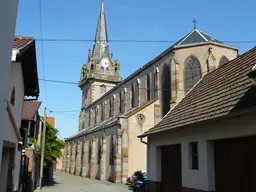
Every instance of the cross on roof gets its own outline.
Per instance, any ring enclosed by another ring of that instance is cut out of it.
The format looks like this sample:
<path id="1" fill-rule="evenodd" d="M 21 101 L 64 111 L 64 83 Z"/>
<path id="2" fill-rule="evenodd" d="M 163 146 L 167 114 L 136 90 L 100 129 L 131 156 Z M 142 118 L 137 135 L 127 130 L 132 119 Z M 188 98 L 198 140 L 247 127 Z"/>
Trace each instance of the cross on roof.
<path id="1" fill-rule="evenodd" d="M 197 23 L 195 16 L 192 22 L 194 23 L 194 29 L 196 29 L 196 25 L 198 22 Z"/>

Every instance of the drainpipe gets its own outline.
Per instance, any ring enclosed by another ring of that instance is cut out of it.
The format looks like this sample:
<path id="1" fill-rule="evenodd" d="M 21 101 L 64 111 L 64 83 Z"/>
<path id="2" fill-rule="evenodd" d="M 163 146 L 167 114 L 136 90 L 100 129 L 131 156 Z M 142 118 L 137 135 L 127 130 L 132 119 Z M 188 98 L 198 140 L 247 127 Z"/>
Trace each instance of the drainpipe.
<path id="1" fill-rule="evenodd" d="M 140 142 L 144 144 L 148 145 L 148 143 L 144 141 L 143 142 L 143 137 L 140 137 Z"/>

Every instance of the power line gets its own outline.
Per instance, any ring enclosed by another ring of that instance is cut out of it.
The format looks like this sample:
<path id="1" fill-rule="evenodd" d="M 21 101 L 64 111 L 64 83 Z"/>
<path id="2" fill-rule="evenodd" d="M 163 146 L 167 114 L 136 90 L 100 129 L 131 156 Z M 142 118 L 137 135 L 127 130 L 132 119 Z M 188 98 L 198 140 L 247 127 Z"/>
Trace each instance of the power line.
<path id="1" fill-rule="evenodd" d="M 45 79 L 39 78 L 40 81 L 44 81 L 48 82 L 57 83 L 67 84 L 78 85 L 78 83 L 74 82 L 59 80 Z M 209 71 L 205 71 L 200 74 L 187 78 L 183 79 L 184 80 L 178 81 L 177 82 L 170 84 L 172 85 L 177 84 L 181 82 L 183 82 L 189 79 L 191 79 L 195 77 L 201 75 L 199 76 L 203 75 L 203 74 L 208 72 Z M 136 88 L 138 89 L 142 89 L 153 90 L 157 90 L 155 89 L 151 89 L 139 87 Z M 103 86 L 112 88 L 117 86 L 119 85 L 113 86 L 105 85 Z M 169 89 L 156 89 L 159 90 L 171 90 Z M 97 86 L 99 87 L 103 85 L 95 85 L 93 86 Z M 125 87 L 129 89 L 131 88 L 127 87 Z"/>
<path id="2" fill-rule="evenodd" d="M 43 38 L 43 30 L 42 15 L 42 4 L 41 0 L 39 0 L 39 8 L 40 24 L 40 34 L 42 40 Z M 45 42 L 41 41 L 41 48 L 42 60 L 43 76 L 45 80 L 45 71 L 44 56 L 44 45 L 43 43 Z M 47 90 L 45 81 L 44 82 L 45 97 L 47 103 Z"/>
<path id="3" fill-rule="evenodd" d="M 117 40 L 111 39 L 113 40 L 108 40 L 108 42 L 119 43 L 173 43 L 178 42 L 175 40 L 129 40 L 119 39 L 121 40 L 115 39 Z M 46 39 L 41 38 L 37 38 L 34 40 L 42 42 L 92 42 L 96 41 L 92 39 L 66 39 L 48 38 L 44 38 Z M 256 40 L 224 40 L 223 43 L 256 43 Z M 101 41 L 106 41 L 104 40 L 98 40 Z"/>
<path id="4" fill-rule="evenodd" d="M 112 102 L 104 103 L 104 107 L 105 106 L 112 104 L 120 103 L 122 101 L 132 100 L 132 97 L 127 98 L 123 99 L 121 97 L 121 100 Z M 193 76 L 177 82 L 170 84 L 171 85 L 177 84 L 183 82 L 187 80 L 195 77 L 200 75 L 200 76 L 208 71 L 204 71 L 203 73 L 202 71 L 202 74 L 198 74 Z M 172 90 L 174 90 L 170 88 L 166 89 L 155 89 L 141 88 L 137 87 L 137 89 L 153 90 L 154 92 L 160 90 L 168 91 Z M 77 110 L 79 109 L 75 110 L 69 110 L 59 111 L 55 111 L 51 110 L 51 112 L 61 112 L 59 113 L 71 112 L 84 111 L 81 109 Z M 187 91 L 189 90 L 178 89 L 174 89 L 175 92 L 176 91 Z"/>
<path id="5" fill-rule="evenodd" d="M 39 78 L 40 81 L 49 82 L 57 83 L 68 84 L 73 84 L 77 85 L 79 83 L 66 81 L 59 80 L 55 80 L 42 78 Z"/>

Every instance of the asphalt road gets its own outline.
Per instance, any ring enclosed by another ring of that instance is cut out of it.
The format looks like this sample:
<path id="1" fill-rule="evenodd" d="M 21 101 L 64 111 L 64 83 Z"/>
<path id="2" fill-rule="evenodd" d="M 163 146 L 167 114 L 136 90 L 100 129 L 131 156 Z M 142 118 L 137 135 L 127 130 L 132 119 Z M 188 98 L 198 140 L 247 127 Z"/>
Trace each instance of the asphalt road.
<path id="1" fill-rule="evenodd" d="M 71 175 L 67 173 L 61 172 L 57 172 L 55 176 L 54 184 L 51 186 L 46 186 L 41 189 L 43 190 L 37 190 L 35 191 L 48 192 L 133 192 L 129 190 L 128 191 L 128 186 L 121 184 L 110 183 L 110 182 L 91 179 L 89 179 L 82 177 Z"/>

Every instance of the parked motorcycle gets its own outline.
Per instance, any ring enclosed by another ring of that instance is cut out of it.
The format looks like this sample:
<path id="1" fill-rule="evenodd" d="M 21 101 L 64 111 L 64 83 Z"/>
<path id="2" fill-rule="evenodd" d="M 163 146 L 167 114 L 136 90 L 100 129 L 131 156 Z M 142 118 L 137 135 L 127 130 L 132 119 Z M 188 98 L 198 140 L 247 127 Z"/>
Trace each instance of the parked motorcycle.
<path id="1" fill-rule="evenodd" d="M 136 191 L 145 191 L 146 187 L 146 180 L 147 178 L 145 170 L 144 172 L 140 171 L 136 171 L 131 177 L 127 179 L 127 183 L 129 183 L 129 188 L 135 192 Z"/>

